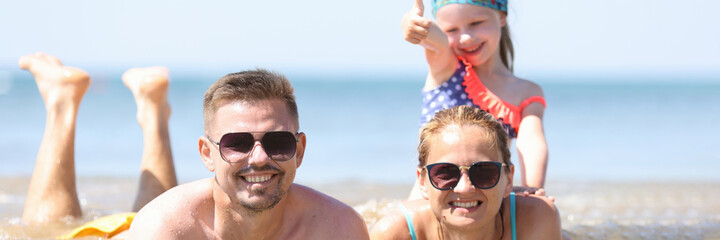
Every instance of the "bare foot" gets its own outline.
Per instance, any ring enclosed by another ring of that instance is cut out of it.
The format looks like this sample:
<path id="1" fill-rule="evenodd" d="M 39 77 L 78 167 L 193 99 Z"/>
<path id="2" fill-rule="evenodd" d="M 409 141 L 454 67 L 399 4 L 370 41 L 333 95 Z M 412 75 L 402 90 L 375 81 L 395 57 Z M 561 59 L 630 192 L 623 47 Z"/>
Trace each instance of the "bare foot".
<path id="1" fill-rule="evenodd" d="M 33 75 L 38 86 L 39 91 L 49 111 L 59 105 L 68 104 L 73 104 L 76 109 L 90 84 L 90 78 L 86 72 L 78 68 L 63 66 L 59 59 L 51 55 L 40 52 L 33 54 L 24 56 L 20 58 L 18 63 L 20 68 L 27 70 Z"/>
<path id="2" fill-rule="evenodd" d="M 49 220 L 59 220 L 67 216 L 80 217 L 82 213 L 76 191 L 74 156 L 74 140 L 77 112 L 80 103 L 90 84 L 90 78 L 86 72 L 77 68 L 63 66 L 61 62 L 53 56 L 42 53 L 38 53 L 21 57 L 18 64 L 20 68 L 28 70 L 34 77 L 43 100 L 47 111 L 46 127 L 37 157 L 30 184 L 23 214 L 23 222 L 41 222 Z"/>
<path id="3" fill-rule="evenodd" d="M 135 211 L 139 210 L 146 204 L 165 191 L 177 185 L 177 178 L 175 173 L 170 144 L 168 124 L 170 112 L 170 108 L 167 98 L 169 83 L 169 74 L 167 69 L 163 67 L 150 67 L 146 68 L 133 68 L 126 71 L 122 77 L 123 82 L 133 93 L 137 106 L 137 119 L 143 131 L 144 150 L 141 165 L 141 174 L 139 191 L 133 209 Z"/>
<path id="4" fill-rule="evenodd" d="M 123 74 L 122 79 L 125 85 L 130 89 L 134 96 L 138 109 L 137 116 L 138 120 L 141 124 L 150 120 L 149 117 L 158 117 L 162 120 L 167 121 L 170 114 L 170 107 L 167 101 L 167 93 L 169 85 L 169 74 L 167 68 L 156 66 L 157 67 L 137 68 L 133 68 L 128 70 Z"/>

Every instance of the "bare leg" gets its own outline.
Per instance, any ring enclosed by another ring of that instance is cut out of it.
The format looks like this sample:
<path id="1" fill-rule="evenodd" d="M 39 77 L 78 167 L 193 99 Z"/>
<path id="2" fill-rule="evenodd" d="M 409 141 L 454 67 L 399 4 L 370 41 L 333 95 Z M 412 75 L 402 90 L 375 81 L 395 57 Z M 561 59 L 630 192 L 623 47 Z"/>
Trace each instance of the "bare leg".
<path id="1" fill-rule="evenodd" d="M 38 222 L 53 221 L 67 216 L 78 217 L 82 215 L 76 191 L 74 157 L 74 147 L 76 120 L 79 105 L 90 83 L 90 79 L 87 73 L 80 69 L 63 66 L 57 58 L 43 53 L 38 53 L 21 57 L 19 61 L 20 68 L 28 70 L 34 77 L 45 105 L 47 114 L 45 130 L 30 183 L 23 214 L 23 222 Z"/>
<path id="2" fill-rule="evenodd" d="M 123 81 L 133 94 L 137 105 L 137 119 L 142 129 L 144 142 L 141 169 L 140 185 L 137 197 L 133 207 L 133 211 L 138 211 L 146 204 L 165 191 L 177 185 L 177 180 L 170 145 L 168 126 L 170 107 L 167 101 L 168 81 L 168 70 L 163 67 L 150 67 L 148 68 L 134 68 L 125 72 L 122 77 Z"/>

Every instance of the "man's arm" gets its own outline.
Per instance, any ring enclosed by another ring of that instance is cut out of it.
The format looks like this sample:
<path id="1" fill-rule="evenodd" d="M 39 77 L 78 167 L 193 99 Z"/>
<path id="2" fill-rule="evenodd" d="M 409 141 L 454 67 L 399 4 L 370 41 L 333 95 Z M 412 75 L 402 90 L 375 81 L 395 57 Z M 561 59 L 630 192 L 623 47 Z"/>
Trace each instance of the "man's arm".
<path id="1" fill-rule="evenodd" d="M 180 185 L 167 191 L 156 198 L 142 208 L 138 213 L 133 221 L 129 230 L 129 239 L 206 239 L 202 224 L 200 222 L 208 212 L 205 209 L 209 206 L 203 206 L 201 203 L 209 201 L 203 201 L 207 196 L 207 191 L 206 186 L 209 179 L 204 179 L 193 182 Z M 212 210 L 212 205 L 208 207 Z"/>
<path id="2" fill-rule="evenodd" d="M 364 220 L 355 210 L 348 206 L 340 213 L 336 219 L 344 219 L 341 221 L 335 221 L 335 225 L 332 230 L 334 233 L 326 239 L 352 239 L 365 240 L 369 239 L 369 235 L 367 226 Z"/>
<path id="3" fill-rule="evenodd" d="M 173 227 L 167 224 L 164 220 L 165 218 L 163 213 L 157 209 L 154 209 L 153 202 L 151 202 L 139 211 L 134 219 L 128 232 L 129 236 L 128 239 L 178 239 L 178 238 L 168 234 L 168 229 Z"/>
<path id="4" fill-rule="evenodd" d="M 360 239 L 364 240 L 369 239 L 367 226 L 363 218 L 351 207 L 340 201 L 311 188 L 294 183 L 291 189 L 290 200 L 291 202 L 289 211 L 299 213 L 301 216 L 302 225 L 308 228 L 307 234 L 303 234 L 305 239 Z"/>

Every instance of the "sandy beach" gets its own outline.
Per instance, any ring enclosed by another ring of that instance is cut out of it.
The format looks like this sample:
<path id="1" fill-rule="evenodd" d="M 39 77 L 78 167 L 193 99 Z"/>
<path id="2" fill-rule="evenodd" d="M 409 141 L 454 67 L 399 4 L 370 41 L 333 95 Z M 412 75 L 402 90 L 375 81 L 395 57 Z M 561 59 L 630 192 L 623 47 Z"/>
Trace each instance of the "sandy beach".
<path id="1" fill-rule="evenodd" d="M 720 192 L 712 190 L 720 188 L 720 183 L 706 182 L 671 183 L 667 182 L 643 182 L 629 183 L 613 182 L 551 181 L 548 185 L 548 192 L 557 199 L 556 203 L 561 215 L 563 230 L 574 239 L 720 239 L 720 196 Z M 41 226 L 28 226 L 21 223 L 20 219 L 29 177 L 2 177 L 0 181 L 0 225 L 0 239 L 50 239 L 90 220 L 111 214 L 128 211 L 135 196 L 137 179 L 127 178 L 79 177 L 78 191 L 85 216 L 79 220 L 69 220 L 64 223 Z M 307 184 L 354 207 L 365 219 L 369 228 L 385 214 L 397 207 L 398 203 L 406 197 L 411 184 L 383 184 L 355 181 L 345 181 L 331 184 Z"/>

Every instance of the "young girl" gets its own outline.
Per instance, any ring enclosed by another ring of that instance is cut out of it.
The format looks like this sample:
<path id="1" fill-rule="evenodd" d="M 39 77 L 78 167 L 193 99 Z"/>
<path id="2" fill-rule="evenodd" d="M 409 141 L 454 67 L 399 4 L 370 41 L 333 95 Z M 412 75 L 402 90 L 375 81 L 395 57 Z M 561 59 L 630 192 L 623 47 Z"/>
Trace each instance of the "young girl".
<path id="1" fill-rule="evenodd" d="M 513 48 L 506 19 L 507 13 L 507 0 L 431 0 L 436 23 L 423 17 L 424 7 L 422 0 L 415 0 L 415 6 L 403 17 L 402 24 L 403 35 L 407 41 L 424 47 L 429 70 L 423 92 L 422 125 L 430 120 L 437 111 L 459 105 L 474 105 L 488 112 L 501 122 L 508 136 L 508 146 L 515 137 L 521 174 L 521 183 L 528 194 L 539 190 L 536 194 L 543 195 L 548 156 L 547 144 L 544 136 L 542 120 L 545 104 L 541 86 L 527 80 L 521 79 L 513 75 Z M 416 184 L 410 198 L 415 200 L 419 197 Z"/>

